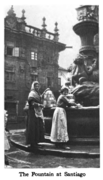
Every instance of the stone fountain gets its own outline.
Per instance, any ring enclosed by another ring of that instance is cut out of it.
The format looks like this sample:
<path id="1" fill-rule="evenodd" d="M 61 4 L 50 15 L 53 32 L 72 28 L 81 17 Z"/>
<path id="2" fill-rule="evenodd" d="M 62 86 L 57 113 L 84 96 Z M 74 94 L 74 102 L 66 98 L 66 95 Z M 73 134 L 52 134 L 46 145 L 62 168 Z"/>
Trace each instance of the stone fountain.
<path id="1" fill-rule="evenodd" d="M 73 88 L 71 92 L 74 94 L 76 102 L 82 104 L 83 108 L 78 109 L 68 108 L 66 109 L 68 125 L 68 129 L 70 140 L 71 142 L 73 138 L 80 138 L 84 141 L 85 138 L 89 138 L 89 142 L 92 137 L 94 141 L 95 140 L 99 138 L 99 60 L 98 39 L 98 6 L 93 6 L 88 5 L 84 6 L 81 6 L 75 10 L 77 10 L 77 15 L 78 23 L 72 27 L 74 31 L 80 37 L 81 41 L 81 46 L 78 54 L 73 63 L 70 67 L 69 72 L 71 72 L 71 83 Z M 47 119 L 45 124 L 46 128 L 46 133 L 50 133 L 51 128 L 52 118 L 54 110 L 52 109 L 47 109 L 49 110 L 44 109 L 44 115 Z M 67 79 L 69 83 L 70 83 L 70 79 Z M 48 117 L 52 117 L 50 118 L 48 119 Z"/>
<path id="2" fill-rule="evenodd" d="M 74 95 L 77 103 L 82 103 L 83 107 L 79 108 L 67 107 L 66 109 L 67 117 L 68 131 L 70 140 L 69 143 L 75 142 L 74 144 L 81 142 L 85 143 L 86 142 L 90 144 L 94 142 L 99 143 L 99 106 L 98 108 L 99 102 L 99 72 L 98 45 L 98 6 L 82 6 L 78 8 L 77 9 L 79 23 L 76 24 L 73 28 L 76 34 L 80 36 L 81 40 L 81 47 L 78 55 L 75 59 L 71 69 L 72 75 L 72 82 L 73 88 L 72 92 Z M 45 123 L 45 134 L 49 136 L 51 131 L 51 127 L 53 114 L 55 109 L 55 107 L 50 107 L 48 108 L 44 108 L 43 111 Z M 85 109 L 83 106 L 87 106 Z"/>
<path id="3" fill-rule="evenodd" d="M 74 88 L 72 93 L 73 93 L 76 99 L 76 101 L 80 103 L 84 106 L 95 106 L 99 105 L 99 60 L 98 41 L 98 28 L 99 30 L 98 23 L 98 6 L 95 6 L 88 5 L 84 6 L 81 6 L 75 10 L 77 10 L 77 15 L 78 23 L 75 25 L 73 27 L 74 32 L 80 37 L 81 41 L 81 46 L 79 52 L 72 65 L 72 66 L 73 67 L 68 70 L 71 71 L 72 77 L 72 84 Z"/>

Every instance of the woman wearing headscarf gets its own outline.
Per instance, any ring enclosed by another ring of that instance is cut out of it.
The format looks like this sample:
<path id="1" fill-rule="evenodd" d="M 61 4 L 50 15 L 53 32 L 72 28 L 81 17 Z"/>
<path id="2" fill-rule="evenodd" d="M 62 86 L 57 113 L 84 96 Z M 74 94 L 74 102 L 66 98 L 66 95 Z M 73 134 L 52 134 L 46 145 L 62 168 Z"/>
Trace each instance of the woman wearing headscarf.
<path id="1" fill-rule="evenodd" d="M 26 143 L 30 145 L 32 149 L 33 148 L 37 148 L 37 145 L 38 143 L 43 141 L 44 139 L 44 124 L 43 113 L 42 111 L 43 105 L 41 101 L 41 97 L 39 92 L 40 86 L 38 81 L 34 81 L 31 86 L 31 90 L 28 96 L 28 102 L 29 106 L 28 113 L 28 121 L 26 133 Z"/>
<path id="2" fill-rule="evenodd" d="M 65 147 L 65 143 L 69 141 L 69 137 L 67 129 L 67 118 L 65 109 L 68 105 L 70 107 L 72 105 L 77 105 L 74 103 L 70 103 L 70 102 L 66 96 L 67 96 L 68 92 L 68 87 L 64 86 L 61 89 L 61 93 L 59 97 L 58 98 L 57 102 L 57 106 L 54 112 L 52 122 L 51 133 L 50 137 L 51 141 L 55 143 L 55 145 L 61 147 Z"/>

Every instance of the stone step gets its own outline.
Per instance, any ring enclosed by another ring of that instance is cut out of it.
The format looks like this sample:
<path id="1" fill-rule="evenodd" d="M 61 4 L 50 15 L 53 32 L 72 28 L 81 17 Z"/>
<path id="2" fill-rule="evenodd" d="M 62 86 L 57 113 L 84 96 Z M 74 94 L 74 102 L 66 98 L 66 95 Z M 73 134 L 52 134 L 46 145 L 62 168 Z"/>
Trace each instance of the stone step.
<path id="1" fill-rule="evenodd" d="M 25 144 L 25 136 L 22 130 L 20 134 L 20 132 L 13 133 L 10 139 L 12 145 L 16 146 L 18 148 L 28 152 L 32 152 L 45 155 L 51 155 L 67 157 L 82 157 L 87 158 L 91 157 L 96 158 L 100 156 L 99 150 L 99 146 L 97 145 L 82 145 L 82 146 L 78 144 L 79 145 L 73 144 L 67 144 L 67 148 L 64 148 L 55 146 L 55 144 L 50 142 L 50 139 L 48 142 L 46 141 L 42 143 L 39 143 L 38 146 L 38 150 L 36 151 L 35 149 L 31 149 L 30 146 Z"/>
<path id="2" fill-rule="evenodd" d="M 56 156 L 69 157 L 75 157 L 80 158 L 78 157 L 82 158 L 80 157 L 87 158 L 98 158 L 100 155 L 99 151 L 99 147 L 95 146 L 95 148 L 91 146 L 90 148 L 89 146 L 89 150 L 86 145 L 86 147 L 76 146 L 75 147 L 70 145 L 71 146 L 67 146 L 67 149 L 61 148 L 56 148 L 56 147 L 49 144 L 44 142 L 44 143 L 38 145 L 38 149 L 37 150 L 33 149 L 31 149 L 29 145 L 25 145 L 20 143 L 20 142 L 15 141 L 11 139 L 11 143 L 16 147 L 25 151 L 30 152 L 31 152 L 43 155 L 52 155 Z"/>
<path id="3" fill-rule="evenodd" d="M 76 137 L 70 137 L 68 143 L 70 145 L 74 145 L 72 144 L 77 145 L 99 145 L 100 141 L 99 143 L 99 137 L 84 137 L 86 138 L 82 137 L 84 138 Z M 13 136 L 17 135 L 18 136 L 25 136 L 25 129 L 19 129 L 17 130 L 10 130 L 10 132 L 12 135 Z M 50 138 L 51 137 L 47 134 L 45 134 L 45 142 L 51 143 Z"/>

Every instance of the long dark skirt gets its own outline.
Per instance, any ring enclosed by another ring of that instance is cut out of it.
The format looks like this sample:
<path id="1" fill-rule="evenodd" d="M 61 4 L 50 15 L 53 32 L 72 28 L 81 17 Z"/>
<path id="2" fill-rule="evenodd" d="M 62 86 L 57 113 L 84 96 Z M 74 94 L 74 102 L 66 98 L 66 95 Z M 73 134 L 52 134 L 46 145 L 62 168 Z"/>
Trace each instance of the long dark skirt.
<path id="1" fill-rule="evenodd" d="M 37 143 L 45 141 L 44 140 L 44 126 L 43 121 L 40 117 L 36 117 L 35 114 L 35 113 L 34 109 L 29 109 L 28 112 L 28 120 L 26 132 L 26 144 L 31 144 L 29 145 L 33 146 L 37 145 Z"/>

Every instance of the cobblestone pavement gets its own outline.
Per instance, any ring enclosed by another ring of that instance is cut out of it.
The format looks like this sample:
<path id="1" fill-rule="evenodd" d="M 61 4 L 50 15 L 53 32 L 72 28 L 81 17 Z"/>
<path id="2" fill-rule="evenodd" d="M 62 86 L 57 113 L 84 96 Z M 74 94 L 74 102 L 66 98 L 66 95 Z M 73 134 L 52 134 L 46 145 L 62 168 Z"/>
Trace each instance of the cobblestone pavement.
<path id="1" fill-rule="evenodd" d="M 48 155 L 38 155 L 33 153 L 27 152 L 24 151 L 14 147 L 15 146 L 11 146 L 10 150 L 7 153 L 7 154 L 9 161 L 11 167 L 14 168 L 56 168 L 60 167 L 67 168 L 99 168 L 100 166 L 100 162 L 99 158 L 74 158 L 60 157 Z"/>

